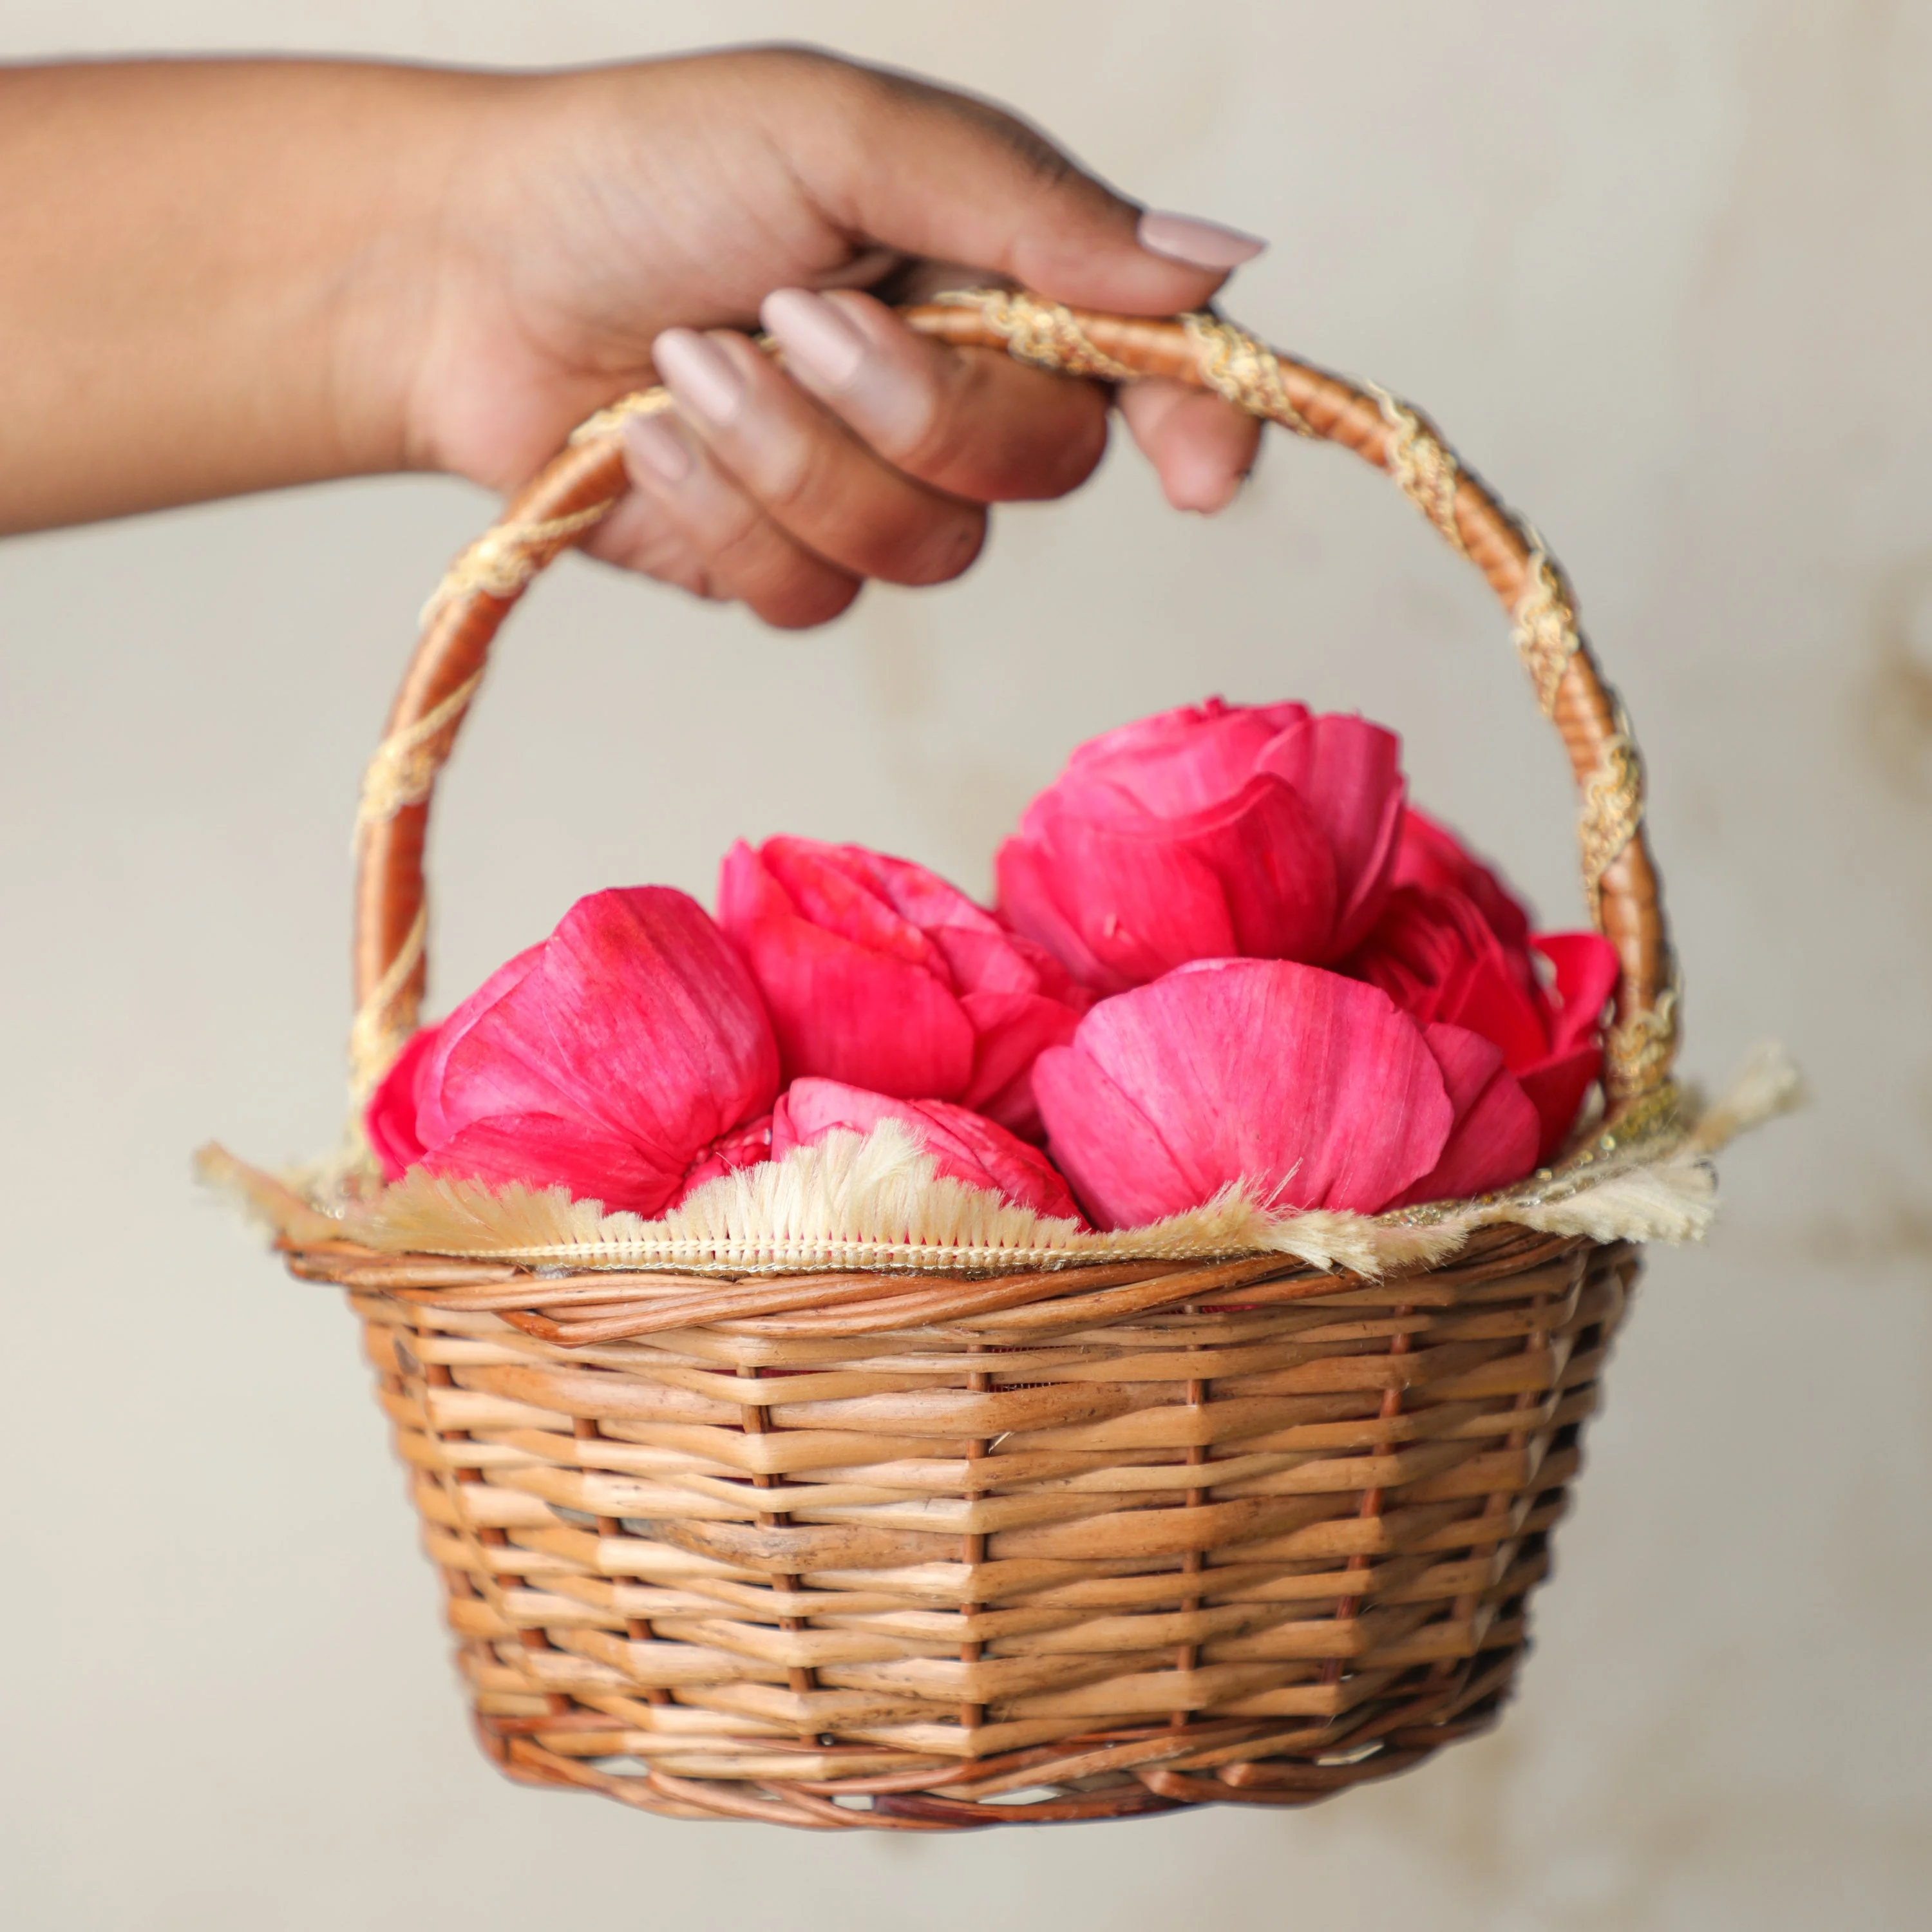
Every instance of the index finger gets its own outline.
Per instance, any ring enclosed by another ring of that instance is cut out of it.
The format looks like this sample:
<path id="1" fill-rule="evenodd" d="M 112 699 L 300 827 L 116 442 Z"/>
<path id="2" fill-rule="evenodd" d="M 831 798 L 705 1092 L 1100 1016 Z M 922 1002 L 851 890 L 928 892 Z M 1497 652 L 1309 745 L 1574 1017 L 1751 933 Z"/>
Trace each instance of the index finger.
<path id="1" fill-rule="evenodd" d="M 1105 390 L 1014 361 L 1000 350 L 961 349 L 913 333 L 876 298 L 853 291 L 819 294 L 789 289 L 767 297 L 760 316 L 785 353 L 787 372 L 890 464 L 933 489 L 980 503 L 1058 497 L 1082 483 L 1099 462 L 1108 440 Z"/>
<path id="2" fill-rule="evenodd" d="M 916 256 L 974 263 L 1064 303 L 1134 314 L 1162 315 L 1204 306 L 1234 268 L 1262 251 L 1258 238 L 1193 218 L 1146 211 L 1087 172 L 1039 132 L 998 106 L 897 74 L 827 61 L 818 70 L 820 107 L 812 137 L 799 144 L 790 158 L 802 183 L 823 212 L 847 232 Z"/>

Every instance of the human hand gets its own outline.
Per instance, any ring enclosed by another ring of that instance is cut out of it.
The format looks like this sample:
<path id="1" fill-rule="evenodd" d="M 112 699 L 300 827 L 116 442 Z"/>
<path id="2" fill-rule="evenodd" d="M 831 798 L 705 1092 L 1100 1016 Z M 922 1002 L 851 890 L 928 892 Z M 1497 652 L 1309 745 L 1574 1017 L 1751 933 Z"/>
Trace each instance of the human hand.
<path id="1" fill-rule="evenodd" d="M 544 76 L 477 77 L 440 199 L 424 288 L 404 332 L 367 322 L 363 336 L 402 385 L 406 460 L 508 489 L 529 475 L 580 418 L 623 392 L 664 380 L 677 409 L 628 427 L 632 492 L 586 547 L 596 554 L 791 627 L 821 622 L 848 606 L 867 578 L 916 585 L 956 577 L 979 552 L 991 502 L 1060 496 L 1090 475 L 1106 442 L 1108 393 L 982 350 L 959 350 L 911 334 L 874 294 L 914 299 L 938 287 L 1007 280 L 1077 304 L 1157 316 L 1202 305 L 1258 244 L 1227 230 L 1142 212 L 1085 175 L 1028 128 L 984 104 L 912 80 L 799 50 L 769 50 Z M 1254 457 L 1258 427 L 1219 398 L 1154 380 L 1124 388 L 1120 412 L 1177 508 L 1213 511 L 1229 500 Z M 784 353 L 783 370 L 741 333 L 761 320 Z"/>
<path id="2" fill-rule="evenodd" d="M 1257 243 L 1210 225 L 1140 212 L 998 110 L 918 82 L 799 50 L 765 50 L 572 72 L 520 75 L 318 61 L 173 61 L 0 67 L 0 401 L 10 460 L 0 467 L 0 531 L 46 527 L 332 477 L 434 467 L 506 490 L 526 480 L 586 414 L 663 374 L 678 412 L 635 427 L 629 454 L 637 488 L 595 536 L 596 553 L 793 626 L 835 615 L 869 576 L 918 584 L 955 576 L 978 550 L 988 502 L 1061 494 L 1089 475 L 1106 443 L 1107 396 L 1100 387 L 913 336 L 881 303 L 974 282 L 1012 281 L 1076 304 L 1156 316 L 1202 304 Z M 1232 496 L 1256 448 L 1256 426 L 1216 398 L 1150 381 L 1123 392 L 1120 410 L 1177 506 L 1212 510 Z M 742 334 L 761 314 L 787 356 L 784 374 Z"/>

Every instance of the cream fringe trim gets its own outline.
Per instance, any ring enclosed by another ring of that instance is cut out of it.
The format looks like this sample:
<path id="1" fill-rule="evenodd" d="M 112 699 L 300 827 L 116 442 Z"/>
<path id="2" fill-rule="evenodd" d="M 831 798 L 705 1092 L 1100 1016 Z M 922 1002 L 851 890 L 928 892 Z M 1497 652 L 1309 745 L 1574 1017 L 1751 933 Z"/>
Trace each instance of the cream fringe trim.
<path id="1" fill-rule="evenodd" d="M 433 1178 L 420 1168 L 364 1199 L 310 1199 L 212 1146 L 197 1156 L 202 1178 L 238 1194 L 258 1215 L 296 1245 L 344 1240 L 384 1252 L 427 1253 L 554 1269 L 665 1267 L 703 1274 L 845 1269 L 1012 1271 L 1132 1259 L 1202 1260 L 1269 1253 L 1372 1276 L 1399 1265 L 1439 1264 L 1483 1226 L 1511 1223 L 1552 1234 L 1673 1243 L 1702 1238 L 1716 1211 L 1712 1156 L 1738 1133 L 1800 1103 L 1802 1082 L 1782 1048 L 1768 1046 L 1755 1052 L 1732 1087 L 1712 1106 L 1670 1109 L 1648 1130 L 1605 1134 L 1560 1166 L 1495 1196 L 1371 1216 L 1327 1210 L 1277 1215 L 1244 1186 L 1232 1187 L 1204 1206 L 1139 1229 L 1089 1233 L 940 1175 L 901 1125 L 887 1121 L 864 1137 L 848 1132 L 706 1184 L 664 1219 L 650 1222 L 565 1193 Z"/>

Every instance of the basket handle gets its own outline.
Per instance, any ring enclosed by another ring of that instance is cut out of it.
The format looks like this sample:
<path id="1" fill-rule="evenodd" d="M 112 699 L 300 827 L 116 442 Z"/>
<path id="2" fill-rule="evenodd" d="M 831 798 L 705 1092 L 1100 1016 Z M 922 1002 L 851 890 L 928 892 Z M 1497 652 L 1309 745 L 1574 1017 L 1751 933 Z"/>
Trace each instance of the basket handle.
<path id="1" fill-rule="evenodd" d="M 1643 818 L 1643 776 L 1628 718 L 1581 634 L 1568 580 L 1536 536 L 1460 463 L 1425 417 L 1373 385 L 1358 386 L 1276 352 L 1211 314 L 1152 320 L 1077 311 L 1024 293 L 974 290 L 900 311 L 913 329 L 958 346 L 1003 346 L 1018 358 L 1066 373 L 1120 382 L 1157 375 L 1207 388 L 1300 436 L 1340 443 L 1390 475 L 1448 542 L 1480 569 L 1512 621 L 1514 638 L 1544 711 L 1564 740 L 1580 794 L 1582 872 L 1589 914 L 1616 946 L 1622 968 L 1605 1074 L 1613 1116 L 1666 1086 L 1677 1042 L 1678 988 Z M 628 396 L 581 424 L 563 451 L 512 499 L 494 526 L 457 557 L 424 610 L 420 638 L 364 781 L 358 815 L 354 968 L 356 1009 L 349 1046 L 352 1091 L 364 1098 L 417 1025 L 426 980 L 424 844 L 434 784 L 478 688 L 496 632 L 534 575 L 610 512 L 628 487 L 620 434 L 626 418 L 670 407 L 668 394 L 658 388 Z"/>

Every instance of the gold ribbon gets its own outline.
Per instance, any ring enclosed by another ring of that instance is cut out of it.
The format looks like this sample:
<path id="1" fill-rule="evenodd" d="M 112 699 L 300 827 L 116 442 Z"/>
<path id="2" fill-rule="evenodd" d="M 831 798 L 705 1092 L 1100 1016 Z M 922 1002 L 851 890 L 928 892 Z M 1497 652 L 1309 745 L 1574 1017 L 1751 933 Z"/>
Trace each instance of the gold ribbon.
<path id="1" fill-rule="evenodd" d="M 1619 704 L 1616 714 L 1616 730 L 1602 743 L 1598 765 L 1583 786 L 1580 832 L 1582 866 L 1586 887 L 1594 902 L 1604 876 L 1636 833 L 1644 812 L 1642 766 L 1625 714 Z"/>
<path id="2" fill-rule="evenodd" d="M 611 499 L 576 512 L 532 522 L 499 524 L 458 555 L 423 608 L 418 621 L 426 629 L 451 602 L 476 592 L 507 601 L 518 596 L 532 578 L 571 538 L 602 520 L 617 500 Z"/>
<path id="3" fill-rule="evenodd" d="M 1139 380 L 1138 373 L 1107 355 L 1090 340 L 1066 307 L 1021 292 L 994 289 L 943 292 L 933 299 L 942 305 L 976 308 L 1015 358 L 1057 370 L 1107 380 L 1130 382 Z"/>
<path id="4" fill-rule="evenodd" d="M 370 826 L 388 820 L 404 808 L 423 802 L 430 796 L 436 776 L 449 754 L 457 730 L 482 680 L 480 669 L 423 716 L 381 741 L 365 770 L 355 826 L 357 838 Z"/>
<path id="5" fill-rule="evenodd" d="M 420 908 L 398 951 L 380 980 L 356 1012 L 350 1031 L 348 1050 L 352 1095 L 358 1103 L 371 1094 L 416 1027 L 415 1002 L 404 1000 L 409 982 L 424 954 L 428 916 L 426 902 Z"/>
<path id="6" fill-rule="evenodd" d="M 1180 320 L 1202 381 L 1210 390 L 1250 412 L 1271 419 L 1297 434 L 1311 438 L 1317 434 L 1289 397 L 1279 357 L 1258 339 L 1224 320 L 1204 311 L 1184 314 Z"/>
<path id="7" fill-rule="evenodd" d="M 1533 530 L 1524 528 L 1532 552 L 1526 567 L 1525 586 L 1513 611 L 1513 642 L 1532 681 L 1540 706 L 1546 718 L 1553 718 L 1557 694 L 1571 660 L 1582 645 L 1573 599 L 1559 571 Z"/>
<path id="8" fill-rule="evenodd" d="M 1468 555 L 1454 513 L 1460 470 L 1456 456 L 1417 411 L 1376 384 L 1364 382 L 1363 392 L 1375 399 L 1391 433 L 1385 445 L 1385 466 L 1396 484 L 1460 555 Z"/>
<path id="9" fill-rule="evenodd" d="M 1667 1088 L 1666 1076 L 1678 1045 L 1677 1009 L 1681 988 L 1676 983 L 1660 992 L 1652 1009 L 1634 1013 L 1628 1021 L 1607 1029 L 1605 1037 L 1605 1084 L 1612 1100 L 1628 1099 Z"/>

